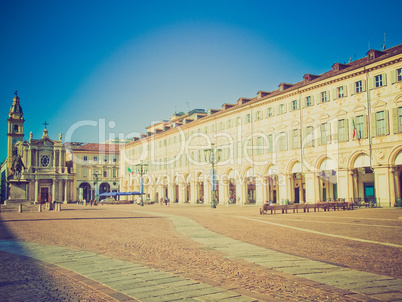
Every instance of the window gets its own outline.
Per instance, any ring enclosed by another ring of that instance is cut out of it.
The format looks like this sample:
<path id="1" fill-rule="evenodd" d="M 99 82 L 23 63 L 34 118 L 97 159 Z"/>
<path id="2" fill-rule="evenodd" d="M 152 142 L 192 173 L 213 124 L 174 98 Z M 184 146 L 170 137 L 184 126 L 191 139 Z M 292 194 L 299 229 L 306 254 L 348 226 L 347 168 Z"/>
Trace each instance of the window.
<path id="1" fill-rule="evenodd" d="M 105 171 L 107 170 L 103 171 L 103 177 L 107 177 L 107 171 Z"/>
<path id="2" fill-rule="evenodd" d="M 261 111 L 257 111 L 256 114 L 256 118 L 257 120 L 261 120 L 262 116 L 261 113 Z"/>
<path id="3" fill-rule="evenodd" d="M 97 156 L 94 156 L 93 159 L 94 162 L 97 162 L 98 159 Z"/>
<path id="4" fill-rule="evenodd" d="M 88 159 L 87 156 L 84 156 L 83 159 L 85 161 L 89 160 Z"/>
<path id="5" fill-rule="evenodd" d="M 18 132 L 18 125 L 13 125 L 13 132 Z"/>
<path id="6" fill-rule="evenodd" d="M 230 118 L 227 122 L 227 128 L 231 128 L 232 126 L 232 121 Z"/>
<path id="7" fill-rule="evenodd" d="M 363 81 L 359 81 L 355 82 L 355 92 L 358 93 L 362 92 L 363 91 L 362 82 Z"/>
<path id="8" fill-rule="evenodd" d="M 398 133 L 402 132 L 402 107 L 398 107 L 400 108 L 397 108 L 397 125 Z"/>
<path id="9" fill-rule="evenodd" d="M 257 154 L 259 155 L 263 153 L 263 138 L 261 137 L 257 137 Z"/>
<path id="10" fill-rule="evenodd" d="M 82 168 L 82 176 L 83 178 L 87 178 L 88 174 L 88 169 L 86 168 Z"/>
<path id="11" fill-rule="evenodd" d="M 344 97 L 345 95 L 344 86 L 341 86 L 337 88 L 337 97 L 340 98 Z"/>
<path id="12" fill-rule="evenodd" d="M 105 163 L 106 161 L 107 163 L 108 159 L 105 155 L 104 160 Z"/>
<path id="13" fill-rule="evenodd" d="M 306 97 L 306 107 L 309 107 L 313 105 L 311 96 L 307 96 L 309 97 Z"/>
<path id="14" fill-rule="evenodd" d="M 298 104 L 297 100 L 293 100 L 291 104 L 292 110 L 297 110 L 298 108 Z"/>
<path id="15" fill-rule="evenodd" d="M 354 127 L 355 125 L 354 134 L 354 138 L 360 139 L 361 138 L 365 138 L 365 136 L 364 134 L 366 130 L 365 124 L 365 120 L 364 115 L 361 115 L 356 117 L 356 121 Z"/>
<path id="16" fill-rule="evenodd" d="M 237 125 L 241 125 L 241 117 L 237 117 Z"/>
<path id="17" fill-rule="evenodd" d="M 282 133 L 279 133 L 278 141 L 279 147 L 279 151 L 283 151 L 287 150 L 287 136 L 285 132 L 280 132 Z"/>
<path id="18" fill-rule="evenodd" d="M 327 123 L 323 123 L 320 125 L 321 139 L 321 144 L 324 145 L 328 143 L 328 125 Z"/>
<path id="19" fill-rule="evenodd" d="M 375 116 L 376 120 L 376 135 L 386 135 L 385 118 L 385 112 L 383 111 L 379 111 L 381 112 L 376 112 Z"/>
<path id="20" fill-rule="evenodd" d="M 267 113 L 268 117 L 272 117 L 273 115 L 273 108 L 271 107 L 269 108 L 268 109 L 268 115 Z"/>
<path id="21" fill-rule="evenodd" d="M 321 103 L 324 103 L 329 101 L 327 91 L 322 91 L 320 97 L 321 95 Z"/>
<path id="22" fill-rule="evenodd" d="M 342 120 L 338 120 L 338 141 L 339 141 L 343 142 L 348 140 L 347 119 L 343 119 Z"/>
<path id="23" fill-rule="evenodd" d="M 115 156 L 113 159 L 113 163 L 116 163 L 117 160 Z"/>
<path id="24" fill-rule="evenodd" d="M 285 104 L 280 104 L 279 107 L 279 114 L 284 114 L 286 112 L 285 109 Z"/>
<path id="25" fill-rule="evenodd" d="M 402 68 L 400 68 L 396 70 L 396 77 L 397 81 L 402 81 Z"/>
<path id="26" fill-rule="evenodd" d="M 114 167 L 113 172 L 113 178 L 116 178 L 117 176 L 117 171 Z"/>
<path id="27" fill-rule="evenodd" d="M 246 122 L 249 123 L 251 122 L 251 116 L 252 115 L 248 114 L 246 116 Z"/>
<path id="28" fill-rule="evenodd" d="M 308 126 L 307 128 L 306 126 L 305 141 L 305 146 L 308 147 L 312 147 L 314 142 L 313 126 Z"/>
<path id="29" fill-rule="evenodd" d="M 300 137 L 299 132 L 300 134 L 300 129 L 293 129 L 292 132 L 292 148 L 295 149 L 300 148 Z"/>
<path id="30" fill-rule="evenodd" d="M 376 88 L 378 87 L 382 87 L 383 85 L 383 75 L 381 74 L 374 77 L 374 83 Z"/>
<path id="31" fill-rule="evenodd" d="M 273 135 L 271 134 L 269 135 L 268 136 L 268 147 L 267 149 L 268 153 L 272 153 L 273 151 Z"/>

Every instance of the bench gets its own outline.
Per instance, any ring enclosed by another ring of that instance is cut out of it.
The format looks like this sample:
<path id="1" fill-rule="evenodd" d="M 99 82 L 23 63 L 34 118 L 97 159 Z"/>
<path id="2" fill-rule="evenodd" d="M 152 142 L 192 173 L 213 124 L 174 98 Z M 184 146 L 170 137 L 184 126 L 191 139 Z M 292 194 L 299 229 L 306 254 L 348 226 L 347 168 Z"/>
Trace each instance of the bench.
<path id="1" fill-rule="evenodd" d="M 320 209 L 324 209 L 324 211 L 329 211 L 332 207 L 335 210 L 343 209 L 344 210 L 353 210 L 353 203 L 343 202 L 321 202 L 313 204 L 302 204 L 284 205 L 280 205 L 264 204 L 262 208 L 260 208 L 260 215 L 263 215 L 269 212 L 272 214 L 276 214 L 276 211 L 281 211 L 282 215 L 288 212 L 288 210 L 293 210 L 293 213 L 298 213 L 299 209 L 305 212 L 309 212 L 310 209 L 314 209 L 314 212 L 319 212 Z"/>

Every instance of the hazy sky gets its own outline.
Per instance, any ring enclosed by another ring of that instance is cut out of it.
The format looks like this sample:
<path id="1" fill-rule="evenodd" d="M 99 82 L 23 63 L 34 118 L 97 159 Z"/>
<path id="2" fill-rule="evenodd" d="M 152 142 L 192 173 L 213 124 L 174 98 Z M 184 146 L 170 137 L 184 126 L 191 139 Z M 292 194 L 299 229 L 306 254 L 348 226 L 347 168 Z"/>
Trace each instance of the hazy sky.
<path id="1" fill-rule="evenodd" d="M 198 108 L 221 108 L 222 103 L 234 103 L 241 97 L 254 97 L 259 90 L 269 91 L 277 89 L 280 82 L 294 83 L 301 81 L 305 73 L 320 74 L 330 70 L 333 63 L 364 57 L 369 48 L 380 49 L 385 33 L 388 48 L 402 43 L 402 28 L 401 21 L 402 1 L 274 1 L 190 1 L 104 1 L 100 0 L 34 1 L 4 0 L 0 8 L 0 100 L 3 123 L 0 129 L 0 162 L 6 158 L 7 128 L 6 120 L 15 90 L 18 91 L 26 122 L 24 126 L 25 140 L 29 140 L 29 131 L 36 139 L 42 136 L 44 120 L 50 123 L 48 127 L 50 138 L 57 139 L 60 132 L 78 142 L 99 142 L 113 134 L 128 137 L 145 132 L 145 127 L 156 121 L 169 119 L 173 113 Z"/>

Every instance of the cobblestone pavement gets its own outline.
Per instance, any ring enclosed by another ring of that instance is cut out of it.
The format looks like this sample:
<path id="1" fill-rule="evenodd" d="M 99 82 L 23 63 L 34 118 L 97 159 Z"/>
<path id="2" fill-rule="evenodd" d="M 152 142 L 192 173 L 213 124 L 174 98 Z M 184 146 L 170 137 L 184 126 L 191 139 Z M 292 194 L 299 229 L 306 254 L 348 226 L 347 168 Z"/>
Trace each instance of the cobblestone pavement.
<path id="1" fill-rule="evenodd" d="M 223 300 L 240 296 L 249 298 L 265 301 L 361 301 L 380 300 L 385 301 L 402 300 L 400 284 L 401 272 L 400 252 L 402 220 L 398 218 L 402 213 L 397 209 L 362 209 L 351 211 L 288 214 L 284 215 L 258 215 L 258 207 L 252 206 L 241 207 L 235 206 L 212 209 L 206 206 L 186 205 L 172 205 L 166 208 L 156 205 L 140 207 L 132 205 L 87 207 L 68 205 L 60 212 L 26 213 L 2 213 L 1 239 L 34 242 L 49 246 L 58 246 L 75 250 L 89 251 L 124 261 L 149 267 L 199 284 L 208 285 L 225 293 L 235 293 L 228 297 L 203 297 L 207 301 Z M 345 272 L 363 271 L 375 273 L 352 288 L 344 280 L 355 277 Z M 210 233 L 206 236 L 191 228 L 190 223 Z M 97 301 L 115 297 L 99 292 L 100 296 L 92 300 Z M 293 257 L 299 257 L 299 267 L 295 270 Z M 380 282 L 379 274 L 384 285 L 373 286 L 373 281 Z M 85 288 L 80 290 L 78 286 L 73 290 L 85 293 Z M 311 271 L 300 271 L 301 266 Z M 139 300 L 146 299 L 137 293 Z M 331 270 L 339 270 L 331 276 Z M 168 295 L 161 293 L 166 301 Z M 8 258 L 9 263 L 17 262 Z M 11 283 L 10 288 L 18 286 Z M 244 244 L 250 244 L 244 250 Z M 49 279 L 56 279 L 52 274 Z M 98 283 L 104 286 L 105 282 Z"/>

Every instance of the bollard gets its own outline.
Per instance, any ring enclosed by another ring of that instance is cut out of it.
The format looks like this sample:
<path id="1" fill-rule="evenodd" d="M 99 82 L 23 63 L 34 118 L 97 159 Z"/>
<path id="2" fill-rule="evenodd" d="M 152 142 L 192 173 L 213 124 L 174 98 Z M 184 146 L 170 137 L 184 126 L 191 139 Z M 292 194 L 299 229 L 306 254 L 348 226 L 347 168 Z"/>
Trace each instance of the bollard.
<path id="1" fill-rule="evenodd" d="M 22 213 L 22 204 L 19 204 L 18 212 L 21 213 Z"/>
<path id="2" fill-rule="evenodd" d="M 61 204 L 59 204 L 58 209 L 58 211 L 61 211 Z"/>
<path id="3" fill-rule="evenodd" d="M 41 204 L 39 204 L 38 208 L 38 212 L 42 212 Z"/>

